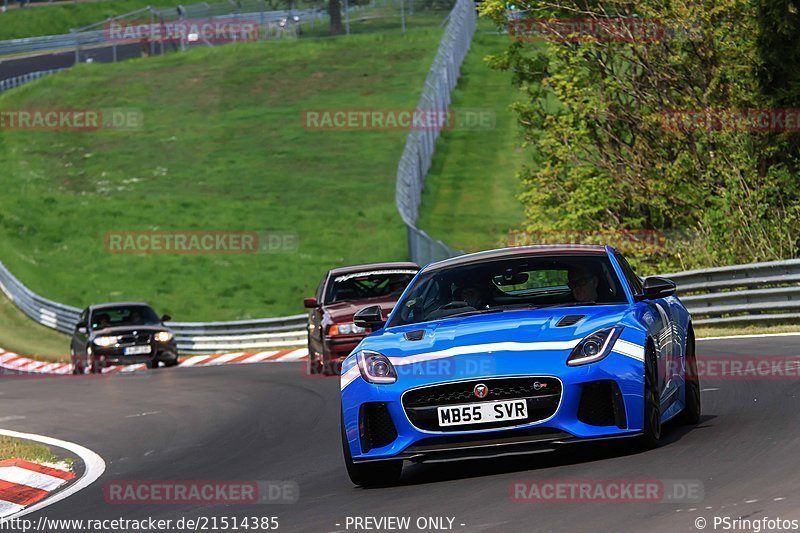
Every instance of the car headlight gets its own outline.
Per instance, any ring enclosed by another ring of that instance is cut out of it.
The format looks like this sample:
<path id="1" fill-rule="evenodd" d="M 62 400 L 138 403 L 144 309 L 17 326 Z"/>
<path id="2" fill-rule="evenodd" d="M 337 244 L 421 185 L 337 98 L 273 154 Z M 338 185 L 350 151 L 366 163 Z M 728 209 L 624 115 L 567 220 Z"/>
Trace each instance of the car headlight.
<path id="1" fill-rule="evenodd" d="M 599 330 L 584 338 L 573 350 L 567 360 L 568 366 L 577 366 L 592 363 L 600 360 L 606 357 L 610 352 L 615 342 L 621 333 L 623 328 L 619 326 L 615 327 Z"/>
<path id="2" fill-rule="evenodd" d="M 387 384 L 396 382 L 397 378 L 397 374 L 394 367 L 389 359 L 383 355 L 379 353 L 367 350 L 362 350 L 357 353 L 357 362 L 362 376 L 368 383 Z"/>
<path id="3" fill-rule="evenodd" d="M 171 332 L 165 331 L 160 331 L 155 334 L 154 339 L 158 342 L 168 342 L 173 339 L 173 335 Z"/>
<path id="4" fill-rule="evenodd" d="M 101 347 L 107 347 L 115 345 L 118 341 L 118 336 L 102 336 L 94 339 L 94 344 Z"/>
<path id="5" fill-rule="evenodd" d="M 331 325 L 328 331 L 328 335 L 331 336 L 347 335 L 363 333 L 367 330 L 366 329 L 355 325 L 354 323 L 345 323 L 341 324 L 335 324 Z"/>

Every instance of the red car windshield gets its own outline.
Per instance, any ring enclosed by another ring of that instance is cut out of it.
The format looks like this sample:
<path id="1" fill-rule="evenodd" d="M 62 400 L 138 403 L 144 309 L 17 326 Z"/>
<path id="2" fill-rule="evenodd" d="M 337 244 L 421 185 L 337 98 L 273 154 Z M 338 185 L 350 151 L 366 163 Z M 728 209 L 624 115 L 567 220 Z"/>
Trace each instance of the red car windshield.
<path id="1" fill-rule="evenodd" d="M 360 300 L 375 298 L 393 297 L 398 298 L 417 272 L 409 269 L 392 269 L 394 270 L 354 272 L 334 277 L 330 282 L 325 293 L 325 304 L 332 304 L 345 301 Z"/>

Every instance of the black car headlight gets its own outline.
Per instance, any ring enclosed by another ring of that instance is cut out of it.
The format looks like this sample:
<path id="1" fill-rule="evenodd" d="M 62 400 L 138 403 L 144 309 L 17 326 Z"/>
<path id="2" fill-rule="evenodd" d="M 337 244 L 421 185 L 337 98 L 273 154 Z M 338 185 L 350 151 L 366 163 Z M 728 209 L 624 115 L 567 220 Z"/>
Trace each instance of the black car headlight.
<path id="1" fill-rule="evenodd" d="M 155 333 L 154 338 L 157 342 L 168 342 L 172 340 L 173 336 L 172 332 L 166 331 L 160 331 Z"/>
<path id="2" fill-rule="evenodd" d="M 383 355 L 377 352 L 366 350 L 362 350 L 357 353 L 357 363 L 361 374 L 364 380 L 370 383 L 383 384 L 388 384 L 396 382 L 397 378 L 397 374 L 394 367 L 389 359 Z"/>
<path id="3" fill-rule="evenodd" d="M 600 360 L 606 357 L 610 352 L 615 342 L 620 335 L 623 329 L 620 325 L 614 327 L 600 330 L 593 333 L 584 338 L 573 350 L 567 360 L 568 366 L 577 366 L 592 363 Z"/>

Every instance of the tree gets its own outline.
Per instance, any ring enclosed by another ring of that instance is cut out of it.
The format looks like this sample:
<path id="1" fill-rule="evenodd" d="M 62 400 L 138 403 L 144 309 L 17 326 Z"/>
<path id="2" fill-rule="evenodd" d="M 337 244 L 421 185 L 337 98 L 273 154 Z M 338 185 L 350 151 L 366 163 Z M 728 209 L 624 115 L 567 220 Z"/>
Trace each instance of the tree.
<path id="1" fill-rule="evenodd" d="M 329 0 L 328 9 L 330 20 L 330 31 L 331 35 L 337 35 L 343 33 L 342 17 L 341 12 L 341 4 L 340 0 Z"/>
<path id="2" fill-rule="evenodd" d="M 797 174 L 797 152 L 783 150 L 797 141 L 797 133 L 768 133 L 752 131 L 752 114 L 737 111 L 772 108 L 776 100 L 765 91 L 765 72 L 769 72 L 765 49 L 775 52 L 798 34 L 787 31 L 779 42 L 763 43 L 765 20 L 756 3 L 787 4 L 788 0 L 645 0 L 634 4 L 603 0 L 531 0 L 515 4 L 528 18 L 509 27 L 515 39 L 502 55 L 490 58 L 491 65 L 511 72 L 525 99 L 515 107 L 532 160 L 521 172 L 528 230 L 658 230 L 669 237 L 659 256 L 653 257 L 650 250 L 632 259 L 650 271 L 732 262 L 775 259 L 797 254 L 800 229 L 800 186 Z M 486 0 L 481 12 L 502 24 L 509 24 L 503 0 Z M 773 67 L 772 83 L 790 75 Z"/>

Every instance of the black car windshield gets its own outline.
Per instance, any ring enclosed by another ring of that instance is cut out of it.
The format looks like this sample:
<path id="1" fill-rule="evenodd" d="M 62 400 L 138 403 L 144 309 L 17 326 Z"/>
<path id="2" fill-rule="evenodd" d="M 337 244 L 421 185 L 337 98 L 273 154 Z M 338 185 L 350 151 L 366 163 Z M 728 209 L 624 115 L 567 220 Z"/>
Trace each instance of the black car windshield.
<path id="1" fill-rule="evenodd" d="M 91 316 L 91 329 L 103 329 L 108 327 L 150 325 L 156 325 L 161 323 L 160 319 L 153 309 L 147 306 L 135 305 L 128 306 L 108 307 L 94 310 Z"/>
<path id="2" fill-rule="evenodd" d="M 420 276 L 400 303 L 389 327 L 410 324 L 451 317 L 518 309 L 588 305 L 617 304 L 628 302 L 607 255 L 570 256 L 516 257 L 433 270 Z"/>
<path id="3" fill-rule="evenodd" d="M 393 269 L 391 270 L 367 270 L 360 272 L 355 272 L 339 275 L 332 278 L 325 293 L 325 304 L 331 304 L 339 302 L 374 298 L 391 297 L 398 298 L 417 272 L 411 269 Z"/>

